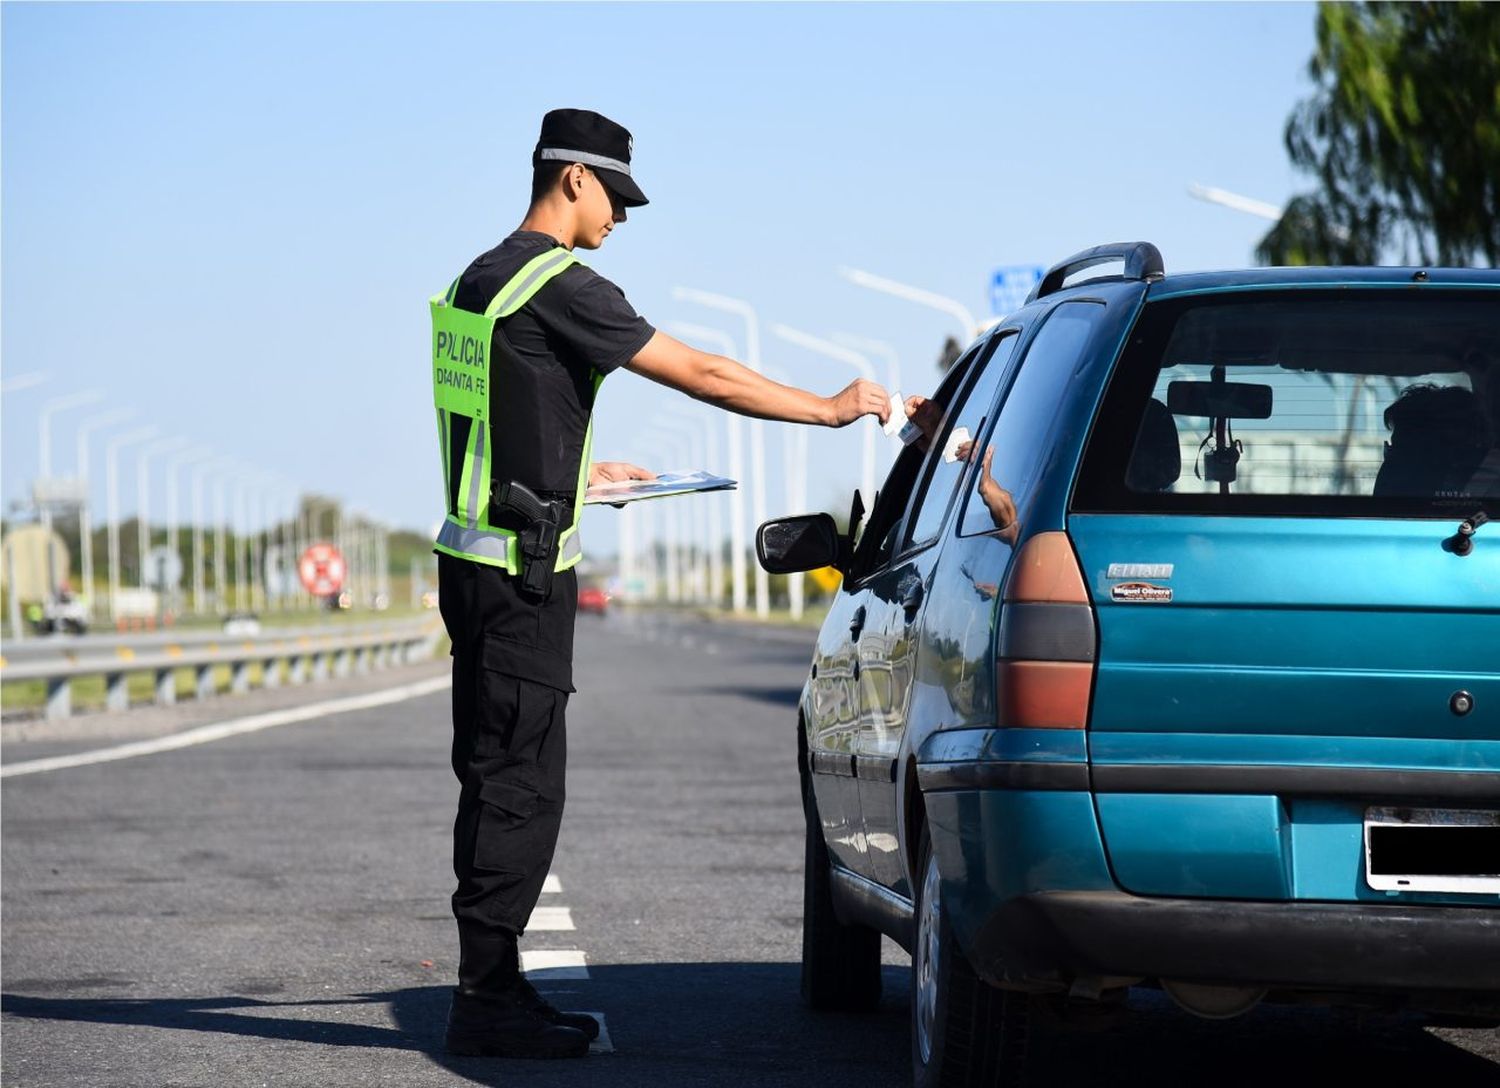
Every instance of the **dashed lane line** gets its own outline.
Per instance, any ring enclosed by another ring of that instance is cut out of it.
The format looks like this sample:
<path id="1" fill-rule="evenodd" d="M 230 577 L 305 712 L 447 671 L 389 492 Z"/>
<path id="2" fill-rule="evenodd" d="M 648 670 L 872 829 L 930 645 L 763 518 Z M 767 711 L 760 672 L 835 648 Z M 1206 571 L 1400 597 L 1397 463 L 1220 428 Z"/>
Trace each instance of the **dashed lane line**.
<path id="1" fill-rule="evenodd" d="M 554 874 L 550 874 L 545 878 L 542 890 L 542 894 L 560 894 L 563 890 L 558 877 Z"/>
<path id="2" fill-rule="evenodd" d="M 598 1021 L 600 1028 L 598 1037 L 592 1041 L 589 1049 L 591 1054 L 613 1053 L 614 1049 L 609 1034 L 605 1016 L 602 1012 L 587 1012 L 586 1014 Z"/>
<path id="3" fill-rule="evenodd" d="M 534 908 L 527 924 L 527 932 L 557 932 L 572 931 L 576 928 L 572 918 L 570 909 L 566 907 L 539 907 Z"/>
<path id="4" fill-rule="evenodd" d="M 201 726 L 167 736 L 66 755 L 24 761 L 0 767 L 0 778 L 46 772 L 155 754 L 212 742 L 276 727 L 333 715 L 388 705 L 438 692 L 451 686 L 451 676 L 443 676 L 363 695 L 327 700 L 285 710 L 249 716 Z"/>
<path id="5" fill-rule="evenodd" d="M 542 950 L 521 950 L 521 964 L 523 972 L 532 983 L 569 980 L 586 980 L 590 978 L 585 953 L 580 950 Z"/>

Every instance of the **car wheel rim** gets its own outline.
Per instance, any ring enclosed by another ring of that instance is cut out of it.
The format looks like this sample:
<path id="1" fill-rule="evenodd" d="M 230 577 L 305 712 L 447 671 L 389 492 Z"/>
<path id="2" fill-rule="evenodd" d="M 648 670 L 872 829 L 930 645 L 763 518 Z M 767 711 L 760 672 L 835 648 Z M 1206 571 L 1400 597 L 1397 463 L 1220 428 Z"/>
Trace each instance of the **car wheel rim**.
<path id="1" fill-rule="evenodd" d="M 935 859 L 930 858 L 924 875 L 921 899 L 922 903 L 916 946 L 916 996 L 916 1032 L 921 1060 L 924 1065 L 931 1061 L 938 989 L 940 884 Z"/>

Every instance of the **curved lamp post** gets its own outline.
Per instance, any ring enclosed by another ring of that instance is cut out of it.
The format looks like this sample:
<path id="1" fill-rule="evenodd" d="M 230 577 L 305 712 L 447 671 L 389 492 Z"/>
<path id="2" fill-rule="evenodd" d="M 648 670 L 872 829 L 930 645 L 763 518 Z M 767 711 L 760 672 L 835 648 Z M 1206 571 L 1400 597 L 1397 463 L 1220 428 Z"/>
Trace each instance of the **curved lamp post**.
<path id="1" fill-rule="evenodd" d="M 742 300 L 689 288 L 679 287 L 673 289 L 674 298 L 739 316 L 746 324 L 745 364 L 758 373 L 762 370 L 760 352 L 758 318 L 754 309 L 749 303 Z M 765 485 L 764 422 L 753 417 L 749 422 L 752 469 L 751 489 L 752 501 L 752 516 L 757 527 L 766 520 Z M 756 605 L 757 615 L 762 618 L 769 616 L 769 588 L 767 575 L 757 562 L 754 569 Z M 744 535 L 739 535 L 735 542 L 736 553 L 742 552 L 746 545 Z M 736 610 L 742 610 L 742 602 L 736 601 Z"/>
<path id="2" fill-rule="evenodd" d="M 745 612 L 747 604 L 746 579 L 746 550 L 743 543 L 746 539 L 744 484 L 744 455 L 741 430 L 741 417 L 735 412 L 725 412 L 729 475 L 741 485 L 730 493 L 730 517 L 731 605 L 735 612 Z M 736 354 L 733 339 L 721 330 L 706 326 L 683 322 L 669 322 L 667 326 L 674 334 L 709 345 L 720 354 L 733 358 Z"/>
<path id="3" fill-rule="evenodd" d="M 841 266 L 837 273 L 843 278 L 856 285 L 887 294 L 940 311 L 954 318 L 960 325 L 963 331 L 961 344 L 966 344 L 978 334 L 981 326 L 971 311 L 957 300 L 917 287 L 861 270 Z"/>
<path id="4" fill-rule="evenodd" d="M 118 453 L 125 446 L 153 438 L 159 433 L 159 429 L 152 424 L 115 437 L 106 443 L 105 461 L 106 465 L 108 568 L 108 578 L 110 602 L 109 616 L 113 620 L 118 618 L 118 597 L 121 590 L 118 475 Z"/>
<path id="5" fill-rule="evenodd" d="M 96 613 L 93 558 L 92 490 L 90 487 L 85 493 L 79 512 L 80 551 L 82 592 L 91 617 Z M 81 480 L 88 481 L 90 459 L 89 436 L 93 431 L 125 421 L 134 415 L 134 409 L 122 408 L 87 418 L 79 425 L 77 436 L 77 473 Z"/>

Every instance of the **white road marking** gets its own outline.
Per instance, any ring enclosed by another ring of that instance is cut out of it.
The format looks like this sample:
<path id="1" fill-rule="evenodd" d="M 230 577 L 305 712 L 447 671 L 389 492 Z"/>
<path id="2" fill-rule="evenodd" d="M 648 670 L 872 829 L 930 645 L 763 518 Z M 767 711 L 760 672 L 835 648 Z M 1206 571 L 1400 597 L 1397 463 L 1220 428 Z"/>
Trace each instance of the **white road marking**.
<path id="1" fill-rule="evenodd" d="M 550 873 L 545 879 L 542 891 L 543 894 L 557 894 L 561 893 L 563 889 L 557 876 Z"/>
<path id="2" fill-rule="evenodd" d="M 586 963 L 585 953 L 578 950 L 521 950 L 521 964 L 523 973 L 534 983 L 548 981 L 575 980 L 585 980 L 590 978 Z"/>
<path id="3" fill-rule="evenodd" d="M 541 907 L 534 908 L 527 925 L 527 932 L 552 932 L 573 931 L 575 927 L 569 907 Z"/>
<path id="4" fill-rule="evenodd" d="M 39 773 L 160 753 L 225 739 L 231 737 L 327 716 L 378 707 L 438 692 L 451 686 L 451 676 L 440 677 L 364 695 L 345 697 L 201 726 L 178 733 L 145 741 L 134 742 L 62 756 L 29 760 L 0 767 L 0 778 Z"/>
<path id="5" fill-rule="evenodd" d="M 614 1053 L 614 1048 L 609 1035 L 604 1013 L 598 1012 L 586 1012 L 600 1023 L 600 1029 L 598 1037 L 590 1043 L 590 1053 Z"/>

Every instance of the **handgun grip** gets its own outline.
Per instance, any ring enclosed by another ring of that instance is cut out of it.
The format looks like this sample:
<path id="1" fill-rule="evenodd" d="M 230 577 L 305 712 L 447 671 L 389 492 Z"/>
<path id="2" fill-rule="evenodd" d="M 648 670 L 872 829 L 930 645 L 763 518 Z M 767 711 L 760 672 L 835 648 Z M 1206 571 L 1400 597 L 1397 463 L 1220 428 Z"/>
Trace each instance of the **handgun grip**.
<path id="1" fill-rule="evenodd" d="M 551 511 L 551 504 L 543 502 L 539 497 L 523 484 L 513 481 L 508 481 L 501 484 L 499 494 L 501 508 L 515 511 L 528 521 L 543 521 Z"/>

